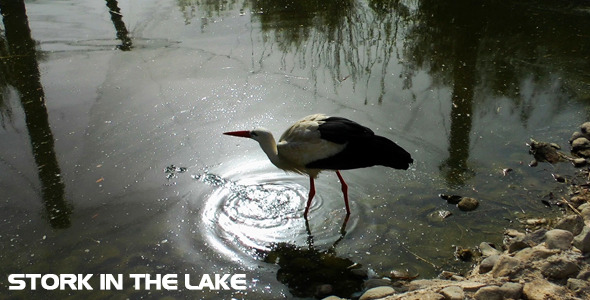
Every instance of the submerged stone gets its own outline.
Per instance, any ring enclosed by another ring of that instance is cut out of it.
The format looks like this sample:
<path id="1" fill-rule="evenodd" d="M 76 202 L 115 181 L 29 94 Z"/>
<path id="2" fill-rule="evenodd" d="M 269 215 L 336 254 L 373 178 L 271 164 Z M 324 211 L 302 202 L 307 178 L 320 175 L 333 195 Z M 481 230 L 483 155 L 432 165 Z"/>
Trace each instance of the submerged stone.
<path id="1" fill-rule="evenodd" d="M 463 197 L 459 202 L 457 205 L 460 210 L 465 211 L 470 211 L 474 210 L 479 206 L 479 202 L 477 199 L 469 197 Z"/>

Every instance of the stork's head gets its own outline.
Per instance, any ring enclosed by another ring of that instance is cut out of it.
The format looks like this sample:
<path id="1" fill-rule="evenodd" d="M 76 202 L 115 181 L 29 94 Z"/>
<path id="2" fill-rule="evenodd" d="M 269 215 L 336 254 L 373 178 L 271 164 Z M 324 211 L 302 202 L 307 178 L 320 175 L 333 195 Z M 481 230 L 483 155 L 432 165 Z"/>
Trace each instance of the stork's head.
<path id="1" fill-rule="evenodd" d="M 264 128 L 256 128 L 256 129 L 248 131 L 240 131 L 226 132 L 222 134 L 240 137 L 250 138 L 255 140 L 259 142 L 259 143 L 268 141 L 269 140 L 273 140 L 274 142 L 274 137 L 270 131 Z"/>

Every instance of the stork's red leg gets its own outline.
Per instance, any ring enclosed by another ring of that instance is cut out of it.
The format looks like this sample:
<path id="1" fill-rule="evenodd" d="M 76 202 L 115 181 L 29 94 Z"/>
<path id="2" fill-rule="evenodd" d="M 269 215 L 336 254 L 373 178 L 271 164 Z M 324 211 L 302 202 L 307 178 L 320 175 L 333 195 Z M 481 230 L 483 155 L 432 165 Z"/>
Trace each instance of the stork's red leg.
<path id="1" fill-rule="evenodd" d="M 346 208 L 347 216 L 350 215 L 350 210 L 349 206 L 348 195 L 347 190 L 348 192 L 348 186 L 341 175 L 339 171 L 337 169 L 336 173 L 341 183 L 341 186 L 344 198 Z"/>
<path id="2" fill-rule="evenodd" d="M 314 178 L 310 176 L 310 186 L 308 200 L 306 206 L 306 208 L 304 214 L 304 218 L 307 219 L 308 212 L 312 202 L 312 200 L 315 194 L 315 187 Z"/>

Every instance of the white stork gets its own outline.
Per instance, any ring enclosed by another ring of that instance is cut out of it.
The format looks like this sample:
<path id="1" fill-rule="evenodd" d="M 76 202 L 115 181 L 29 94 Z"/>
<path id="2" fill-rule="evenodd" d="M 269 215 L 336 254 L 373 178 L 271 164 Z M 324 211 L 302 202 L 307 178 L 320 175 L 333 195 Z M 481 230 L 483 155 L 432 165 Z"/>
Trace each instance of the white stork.
<path id="1" fill-rule="evenodd" d="M 308 175 L 310 179 L 310 190 L 303 218 L 307 219 L 308 212 L 315 193 L 315 187 L 314 180 L 322 170 L 334 170 L 340 180 L 346 208 L 347 218 L 350 214 L 347 191 L 348 187 L 338 170 L 362 168 L 377 165 L 406 170 L 413 161 L 409 153 L 389 139 L 374 134 L 372 130 L 346 118 L 338 117 L 332 117 L 321 114 L 313 114 L 298 121 L 285 131 L 277 144 L 271 132 L 263 128 L 259 128 L 249 131 L 241 131 L 225 132 L 226 135 L 251 138 L 257 141 L 272 163 L 277 167 L 284 170 Z"/>

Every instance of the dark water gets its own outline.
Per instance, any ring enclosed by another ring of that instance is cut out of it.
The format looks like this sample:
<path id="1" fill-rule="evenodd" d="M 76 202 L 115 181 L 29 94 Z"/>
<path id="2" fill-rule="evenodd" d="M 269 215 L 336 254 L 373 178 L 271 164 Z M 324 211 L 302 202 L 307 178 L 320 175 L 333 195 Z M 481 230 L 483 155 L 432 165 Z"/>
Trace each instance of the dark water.
<path id="1" fill-rule="evenodd" d="M 574 181 L 575 168 L 568 164 L 527 166 L 531 158 L 524 143 L 530 138 L 554 142 L 567 149 L 567 138 L 590 115 L 590 7 L 587 2 L 519 1 L 310 1 L 84 1 L 0 1 L 3 23 L 0 34 L 0 274 L 0 295 L 21 298 L 40 295 L 91 299 L 139 297 L 276 299 L 313 296 L 315 285 L 328 282 L 340 266 L 356 263 L 378 275 L 401 269 L 428 279 L 443 270 L 462 271 L 470 265 L 453 259 L 454 246 L 474 247 L 482 241 L 500 243 L 503 228 L 521 228 L 520 218 L 560 215 L 561 209 L 544 205 L 566 194 L 566 186 L 552 180 L 552 172 Z M 309 179 L 280 171 L 270 164 L 255 142 L 220 135 L 223 131 L 268 127 L 278 136 L 289 124 L 306 115 L 319 112 L 351 118 L 396 141 L 411 153 L 416 162 L 408 172 L 379 167 L 342 172 L 349 185 L 352 214 L 343 235 L 341 229 L 345 213 L 337 177 L 331 172 L 320 175 L 308 225 L 302 217 Z M 8 273 L 93 274 L 92 291 L 8 291 Z M 194 279 L 213 274 L 246 274 L 246 291 L 191 291 L 184 288 L 185 274 Z M 178 291 L 134 289 L 129 274 L 178 274 Z M 439 192 L 479 198 L 480 206 L 475 212 L 461 212 L 438 197 Z M 124 274 L 124 290 L 99 291 L 98 274 Z M 454 215 L 442 221 L 437 215 L 443 209 Z M 342 297 L 352 293 L 333 283 Z M 301 266 L 328 265 L 321 270 Z M 503 168 L 514 169 L 504 177 Z"/>

